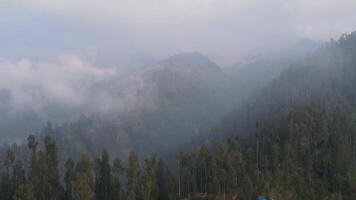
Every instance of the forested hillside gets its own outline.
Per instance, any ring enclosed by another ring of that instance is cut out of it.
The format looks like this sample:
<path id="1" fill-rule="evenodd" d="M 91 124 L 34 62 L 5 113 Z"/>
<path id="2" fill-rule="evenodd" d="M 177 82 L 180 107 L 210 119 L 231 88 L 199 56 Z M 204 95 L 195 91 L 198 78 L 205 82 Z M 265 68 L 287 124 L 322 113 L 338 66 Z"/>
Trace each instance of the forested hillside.
<path id="1" fill-rule="evenodd" d="M 337 41 L 332 40 L 322 48 L 304 60 L 291 66 L 260 93 L 255 95 L 248 103 L 226 119 L 215 131 L 217 138 L 232 137 L 236 136 L 240 137 L 241 148 L 249 170 L 256 176 L 252 183 L 263 183 L 260 189 L 266 191 L 280 199 L 318 199 L 326 198 L 326 194 L 335 195 L 334 199 L 352 199 L 355 195 L 355 137 L 356 123 L 355 92 L 354 88 L 356 79 L 356 33 L 345 34 Z"/>
<path id="2" fill-rule="evenodd" d="M 246 133 L 255 130 L 256 122 L 262 122 L 262 126 L 266 126 L 272 123 L 276 126 L 275 121 L 286 120 L 291 111 L 299 112 L 304 108 L 309 107 L 320 110 L 324 117 L 331 118 L 334 113 L 341 113 L 350 117 L 352 114 L 355 100 L 353 87 L 355 80 L 355 33 L 348 35 L 344 35 L 337 41 L 332 41 L 313 54 L 305 58 L 302 62 L 298 62 L 292 65 L 260 92 L 254 95 L 245 105 L 241 107 L 226 119 L 226 123 L 222 123 L 222 127 L 226 129 L 228 134 L 234 132 Z"/>
<path id="3" fill-rule="evenodd" d="M 221 119 L 249 98 L 252 94 L 261 89 L 291 63 L 310 53 L 317 45 L 312 41 L 301 41 L 284 50 L 282 54 L 267 55 L 252 62 L 247 60 L 248 64 L 240 64 L 229 69 L 222 69 L 214 62 L 199 53 L 181 53 L 160 61 L 138 56 L 132 59 L 138 61 L 123 72 L 113 68 L 96 69 L 89 65 L 90 71 L 80 76 L 82 80 L 78 82 L 71 75 L 64 74 L 62 86 L 69 94 L 63 96 L 51 96 L 56 92 L 57 85 L 48 86 L 41 81 L 33 81 L 12 90 L 6 89 L 0 89 L 0 132 L 7 137 L 0 138 L 0 143 L 17 141 L 22 143 L 27 134 L 33 133 L 44 137 L 50 130 L 63 158 L 70 156 L 77 158 L 84 152 L 98 156 L 103 145 L 108 151 L 115 154 L 126 155 L 132 150 L 148 155 L 152 153 L 164 154 L 175 151 L 178 146 L 186 146 L 192 143 L 192 138 L 204 138 L 209 141 L 208 130 L 218 124 Z M 64 69 L 70 70 L 73 63 L 81 62 L 76 58 L 72 58 L 63 64 L 52 63 L 59 72 Z M 22 106 L 17 106 L 18 96 L 26 96 Z M 31 69 L 44 68 L 50 70 L 44 66 L 38 66 L 30 63 Z M 104 78 L 96 74 L 106 74 Z M 46 124 L 46 120 L 53 122 Z M 72 99 L 76 99 L 74 104 Z"/>
<path id="4" fill-rule="evenodd" d="M 110 152 L 119 155 L 127 156 L 132 149 L 146 155 L 159 152 L 175 151 L 178 146 L 187 142 L 212 125 L 218 122 L 220 118 L 228 113 L 233 101 L 229 99 L 226 89 L 226 75 L 215 63 L 198 53 L 185 53 L 173 56 L 167 59 L 129 74 L 117 82 L 112 82 L 111 90 L 116 94 L 120 109 L 107 113 L 88 116 L 83 115 L 78 120 L 58 126 L 48 124 L 40 134 L 45 136 L 49 132 L 53 133 L 54 138 L 63 154 L 73 156 L 77 159 L 83 152 L 93 155 L 99 155 L 103 146 Z"/>
<path id="5" fill-rule="evenodd" d="M 240 98 L 235 98 L 236 100 L 241 101 L 248 101 L 250 96 L 254 94 L 258 91 L 263 89 L 268 83 L 280 75 L 281 72 L 286 69 L 293 63 L 298 62 L 317 50 L 321 45 L 321 44 L 315 41 L 311 40 L 304 39 L 296 42 L 296 43 L 284 48 L 280 49 L 276 52 L 271 52 L 265 55 L 257 56 L 253 59 L 249 59 L 244 62 L 235 64 L 234 66 L 228 67 L 225 71 L 229 77 L 231 82 L 229 85 L 233 93 Z M 235 103 L 239 106 L 239 101 Z"/>
<path id="6" fill-rule="evenodd" d="M 67 159 L 63 172 L 60 170 L 59 157 L 56 144 L 52 138 L 53 130 L 50 124 L 43 132 L 51 134 L 44 137 L 43 143 L 38 141 L 32 134 L 27 140 L 28 152 L 22 147 L 13 146 L 9 148 L 3 156 L 3 164 L 0 182 L 1 199 L 26 199 L 30 200 L 67 199 L 163 199 L 255 199 L 259 195 L 265 195 L 273 199 L 293 200 L 298 199 L 307 199 L 352 200 L 356 195 L 356 94 L 354 89 L 356 81 L 356 32 L 344 35 L 337 41 L 332 40 L 315 53 L 292 65 L 260 92 L 252 97 L 248 103 L 229 116 L 213 130 L 213 137 L 207 145 L 195 146 L 196 152 L 186 152 L 179 150 L 176 155 L 170 155 L 177 159 L 174 165 L 156 156 L 140 157 L 136 152 L 130 152 L 128 157 L 110 157 L 108 152 L 104 151 L 97 159 L 83 154 L 79 160 Z M 91 123 L 83 118 L 83 123 Z M 202 138 L 201 143 L 207 143 Z"/>

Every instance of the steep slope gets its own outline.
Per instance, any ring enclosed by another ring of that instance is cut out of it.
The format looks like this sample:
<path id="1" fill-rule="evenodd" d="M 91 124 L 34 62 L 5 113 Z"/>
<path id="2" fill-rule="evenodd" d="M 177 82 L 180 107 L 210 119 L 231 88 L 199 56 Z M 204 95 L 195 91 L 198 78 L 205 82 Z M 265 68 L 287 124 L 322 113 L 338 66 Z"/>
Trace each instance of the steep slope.
<path id="1" fill-rule="evenodd" d="M 265 134 L 269 134 L 278 129 L 286 126 L 291 115 L 298 113 L 299 116 L 311 107 L 321 113 L 327 129 L 342 128 L 339 131 L 346 134 L 349 127 L 348 123 L 351 123 L 352 117 L 356 111 L 356 94 L 354 89 L 356 81 L 356 59 L 354 55 L 356 54 L 356 32 L 349 35 L 344 35 L 337 41 L 332 41 L 320 49 L 303 60 L 292 65 L 260 92 L 249 99 L 248 103 L 241 107 L 224 121 L 215 131 L 222 133 L 220 136 L 234 135 L 238 134 L 242 137 L 252 138 L 260 129 L 267 130 Z M 343 125 L 337 124 L 338 123 L 343 123 Z"/>
<path id="2" fill-rule="evenodd" d="M 248 100 L 251 95 L 257 92 L 262 89 L 271 81 L 275 78 L 278 77 L 283 70 L 287 69 L 290 64 L 297 62 L 303 59 L 303 58 L 317 50 L 320 46 L 320 43 L 316 42 L 316 41 L 304 39 L 297 42 L 287 47 L 283 48 L 276 52 L 272 52 L 257 58 L 250 60 L 243 61 L 232 66 L 227 68 L 226 72 L 228 75 L 232 93 L 235 93 L 236 97 L 234 98 L 238 101 L 244 100 Z M 241 102 L 236 102 L 237 107 Z M 245 97 L 242 99 L 238 97 Z"/>
<path id="3" fill-rule="evenodd" d="M 122 108 L 118 111 L 105 116 L 94 115 L 89 118 L 83 117 L 77 122 L 59 127 L 52 131 L 56 138 L 61 149 L 65 149 L 70 154 L 86 151 L 94 154 L 98 153 L 103 146 L 112 152 L 124 154 L 133 149 L 149 154 L 153 152 L 158 153 L 163 151 L 175 149 L 180 144 L 187 142 L 195 135 L 200 134 L 227 113 L 228 108 L 227 97 L 223 89 L 225 85 L 225 76 L 218 66 L 207 58 L 198 53 L 186 53 L 173 56 L 167 59 L 128 76 L 114 85 L 118 97 L 122 103 Z"/>
<path id="4" fill-rule="evenodd" d="M 255 188 L 258 194 L 263 193 L 275 199 L 354 199 L 356 188 L 356 177 L 355 173 L 356 159 L 356 65 L 356 32 L 349 34 L 345 34 L 337 41 L 333 40 L 316 52 L 305 59 L 292 65 L 260 92 L 255 95 L 246 103 L 222 122 L 220 126 L 213 130 L 213 135 L 210 141 L 215 146 L 219 143 L 219 148 L 216 152 L 220 159 L 230 152 L 231 147 L 236 148 L 242 153 L 231 158 L 243 158 L 242 165 L 249 177 L 246 182 L 251 188 Z M 233 174 L 234 169 L 220 167 Z M 252 192 L 246 192 L 247 196 Z"/>

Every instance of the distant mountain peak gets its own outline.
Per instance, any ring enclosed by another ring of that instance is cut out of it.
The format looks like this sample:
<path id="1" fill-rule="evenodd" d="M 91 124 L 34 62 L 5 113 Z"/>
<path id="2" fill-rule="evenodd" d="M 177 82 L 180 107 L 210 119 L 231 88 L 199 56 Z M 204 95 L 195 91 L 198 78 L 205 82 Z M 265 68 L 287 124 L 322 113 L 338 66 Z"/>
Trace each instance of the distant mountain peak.
<path id="1" fill-rule="evenodd" d="M 217 73 L 222 73 L 222 71 L 218 65 L 207 57 L 198 52 L 189 52 L 187 53 L 182 53 L 174 55 L 159 63 L 158 66 L 165 68 L 168 68 L 174 70 L 189 70 L 200 71 L 202 70 Z"/>
<path id="2" fill-rule="evenodd" d="M 162 62 L 173 62 L 171 61 L 178 62 L 199 62 L 203 63 L 216 64 L 213 62 L 207 57 L 198 52 L 186 52 L 182 53 L 176 54 L 168 58 L 164 61 Z"/>
<path id="3" fill-rule="evenodd" d="M 196 61 L 208 61 L 212 62 L 209 59 L 209 58 L 198 52 L 185 52 L 181 53 L 173 55 L 166 60 L 178 60 L 185 59 L 183 60 L 190 59 Z"/>

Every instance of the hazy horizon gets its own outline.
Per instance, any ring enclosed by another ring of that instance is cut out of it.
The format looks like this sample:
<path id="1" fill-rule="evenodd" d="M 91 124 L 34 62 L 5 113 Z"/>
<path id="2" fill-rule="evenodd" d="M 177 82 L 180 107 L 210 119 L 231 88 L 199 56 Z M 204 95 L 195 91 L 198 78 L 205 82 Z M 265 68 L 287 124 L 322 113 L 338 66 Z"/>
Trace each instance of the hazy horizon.
<path id="1" fill-rule="evenodd" d="M 7 200 L 269 200 L 354 200 L 356 196 L 356 0 L 0 0 L 0 200 Z"/>
<path id="2" fill-rule="evenodd" d="M 354 20 L 356 16 L 355 12 L 356 2 L 345 0 L 340 1 L 332 0 L 294 0 L 290 1 L 276 0 L 267 1 L 257 0 L 248 1 L 244 0 L 154 0 L 144 1 L 134 0 L 128 1 L 122 0 L 118 1 L 78 0 L 74 1 L 66 0 L 59 1 L 47 0 L 15 0 L 13 1 L 2 1 L 0 8 L 1 43 L 0 52 L 0 58 L 14 60 L 24 58 L 44 60 L 63 54 L 69 54 L 83 57 L 98 65 L 110 66 L 117 65 L 127 65 L 133 55 L 141 54 L 161 59 L 177 53 L 196 51 L 203 53 L 222 65 L 230 65 L 249 57 L 267 53 L 294 42 L 300 39 L 308 39 L 320 41 L 327 41 L 331 38 L 338 38 L 342 33 L 351 32 L 356 26 Z"/>
<path id="3" fill-rule="evenodd" d="M 229 69 L 239 63 L 247 63 L 263 56 L 272 54 L 279 55 L 302 40 L 325 42 L 332 38 L 338 38 L 342 33 L 351 32 L 355 28 L 356 2 L 346 0 L 340 1 L 332 0 L 296 1 L 273 0 L 269 1 L 257 0 L 150 0 L 146 1 L 132 0 L 107 1 L 91 0 L 63 0 L 59 1 L 47 0 L 5 0 L 0 3 L 0 104 L 6 112 L 7 120 L 11 121 L 13 116 L 22 115 L 22 111 L 34 112 L 43 119 L 72 119 L 72 113 L 91 112 L 114 112 L 130 106 L 130 102 L 138 101 L 134 95 L 143 82 L 139 76 L 125 74 L 136 67 L 148 65 L 183 52 L 199 52 L 218 64 L 222 68 Z M 124 91 L 126 97 L 119 96 L 117 90 Z M 136 77 L 122 82 L 121 79 L 131 76 Z M 98 94 L 93 99 L 93 93 Z"/>

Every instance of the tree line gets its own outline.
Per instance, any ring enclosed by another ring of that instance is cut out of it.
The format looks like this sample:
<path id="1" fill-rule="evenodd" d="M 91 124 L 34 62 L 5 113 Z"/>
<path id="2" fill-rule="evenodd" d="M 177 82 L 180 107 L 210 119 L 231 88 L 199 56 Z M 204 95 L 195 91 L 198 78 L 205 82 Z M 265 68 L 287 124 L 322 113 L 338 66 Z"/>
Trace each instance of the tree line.
<path id="1" fill-rule="evenodd" d="M 125 158 L 110 157 L 108 151 L 103 151 L 98 158 L 88 155 L 83 155 L 77 160 L 69 158 L 64 162 L 64 167 L 60 166 L 59 155 L 56 143 L 50 135 L 43 137 L 43 142 L 38 142 L 34 135 L 30 135 L 27 140 L 28 157 L 24 158 L 10 148 L 4 154 L 0 167 L 0 200 L 146 200 L 189 199 L 230 199 L 253 200 L 259 195 L 264 195 L 277 200 L 353 200 L 356 194 L 356 93 L 354 89 L 356 81 L 356 32 L 349 35 L 344 35 L 337 41 L 332 41 L 327 46 L 304 61 L 283 72 L 281 76 L 237 113 L 228 118 L 227 123 L 223 123 L 217 131 L 219 138 L 210 138 L 210 144 L 201 145 L 194 151 L 180 151 L 175 155 L 169 155 L 175 162 L 155 156 L 141 158 L 133 151 Z"/>
<path id="2" fill-rule="evenodd" d="M 260 123 L 256 123 L 256 134 L 248 139 L 240 139 L 236 137 L 231 137 L 217 145 L 202 146 L 195 152 L 187 152 L 179 151 L 176 156 L 175 166 L 168 166 L 163 160 L 154 156 L 142 160 L 135 152 L 131 152 L 127 159 L 111 158 L 108 152 L 104 150 L 99 158 L 93 158 L 88 155 L 84 155 L 76 162 L 70 158 L 65 161 L 63 174 L 60 172 L 58 153 L 55 141 L 49 136 L 45 137 L 41 146 L 33 134 L 27 138 L 27 145 L 29 152 L 29 163 L 26 170 L 21 159 L 17 159 L 15 154 L 11 149 L 7 150 L 3 163 L 0 182 L 0 199 L 7 200 L 94 200 L 147 200 L 190 199 L 253 199 L 262 194 L 274 199 L 292 200 L 297 199 L 329 199 L 333 200 L 352 199 L 356 194 L 355 134 L 352 128 L 348 134 L 341 134 L 332 130 L 325 131 L 325 121 L 319 111 L 312 108 L 306 108 L 300 113 L 291 112 L 286 123 L 277 129 L 269 127 L 267 132 Z"/>

